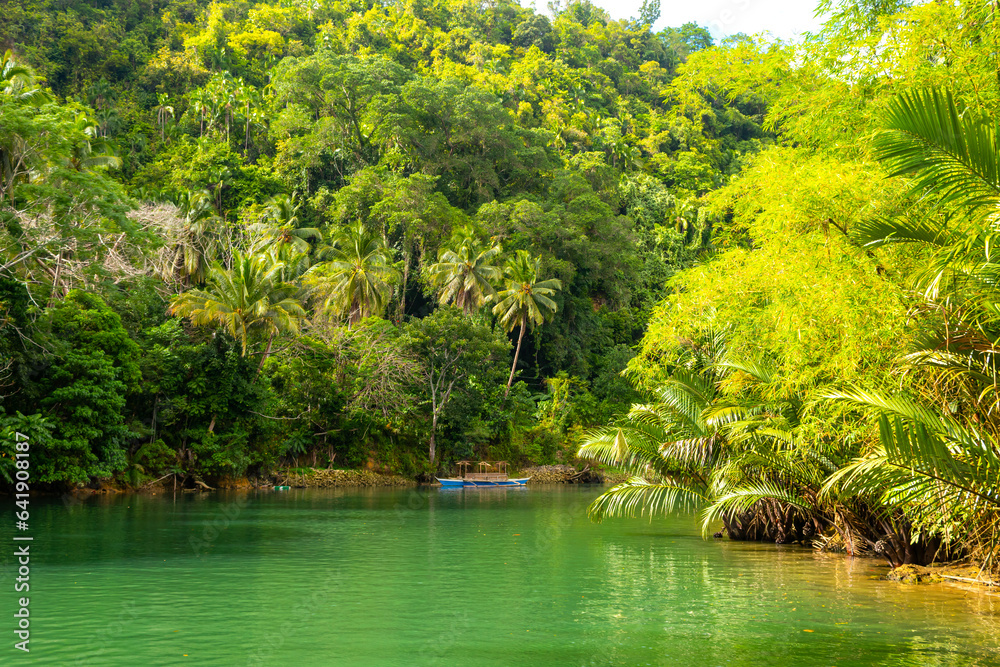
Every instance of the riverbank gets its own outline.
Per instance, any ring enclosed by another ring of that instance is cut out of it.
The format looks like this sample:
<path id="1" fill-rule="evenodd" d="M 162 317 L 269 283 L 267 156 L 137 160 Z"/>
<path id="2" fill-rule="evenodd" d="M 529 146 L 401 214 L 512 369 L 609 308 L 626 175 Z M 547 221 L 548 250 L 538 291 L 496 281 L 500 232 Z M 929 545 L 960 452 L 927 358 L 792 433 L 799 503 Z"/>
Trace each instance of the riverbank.
<path id="1" fill-rule="evenodd" d="M 944 583 L 972 590 L 985 590 L 1000 595 L 1000 583 L 989 580 L 980 567 L 973 563 L 933 563 L 928 566 L 910 565 L 905 565 L 889 570 L 886 579 L 904 584 L 936 584 Z"/>
<path id="2" fill-rule="evenodd" d="M 540 484 L 563 483 L 573 484 L 584 483 L 601 483 L 614 484 L 625 480 L 626 475 L 592 468 L 588 466 L 581 470 L 569 465 L 546 465 L 521 468 L 513 477 L 522 478 L 529 477 L 528 484 Z"/>
<path id="3" fill-rule="evenodd" d="M 289 486 L 299 488 L 356 487 L 401 487 L 417 485 L 421 481 L 397 475 L 378 473 L 366 470 L 297 469 L 299 471 L 276 471 L 271 477 L 274 486 Z M 568 484 L 597 483 L 614 484 L 625 480 L 625 475 L 587 467 L 581 470 L 569 465 L 545 465 L 522 468 L 510 477 L 529 478 L 528 485 L 545 484 Z"/>
<path id="4" fill-rule="evenodd" d="M 397 475 L 378 473 L 366 470 L 312 469 L 308 469 L 300 472 L 284 471 L 276 472 L 273 477 L 275 486 L 288 486 L 296 488 L 362 487 L 405 487 L 418 485 L 415 480 Z"/>

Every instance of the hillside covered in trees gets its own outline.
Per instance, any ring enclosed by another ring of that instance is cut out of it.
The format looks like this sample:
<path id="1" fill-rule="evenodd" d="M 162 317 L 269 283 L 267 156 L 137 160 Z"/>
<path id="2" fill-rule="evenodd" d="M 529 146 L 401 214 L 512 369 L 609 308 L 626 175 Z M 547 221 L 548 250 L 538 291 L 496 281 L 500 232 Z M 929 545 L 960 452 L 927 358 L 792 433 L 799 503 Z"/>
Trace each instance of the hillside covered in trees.
<path id="1" fill-rule="evenodd" d="M 614 21 L 588 2 L 572 2 L 551 18 L 510 1 L 247 3 L 238 2 L 6 3 L 0 45 L 8 50 L 0 67 L 0 213 L 3 217 L 2 310 L 3 424 L 31 435 L 41 453 L 34 467 L 45 483 L 72 485 L 113 478 L 135 484 L 169 472 L 224 477 L 262 474 L 278 465 L 386 466 L 411 475 L 472 455 L 550 463 L 574 452 L 567 431 L 604 423 L 639 397 L 622 372 L 671 276 L 710 250 L 717 220 L 698 198 L 728 181 L 773 136 L 761 126 L 767 105 L 759 95 L 728 96 L 685 66 L 713 45 L 708 32 L 694 25 L 651 33 L 659 7 L 650 2 L 633 21 Z"/>
<path id="2" fill-rule="evenodd" d="M 706 529 L 721 522 L 733 539 L 819 542 L 833 549 L 881 555 L 895 565 L 968 556 L 997 567 L 1000 472 L 997 372 L 996 208 L 1000 201 L 997 114 L 1000 101 L 997 7 L 984 2 L 823 1 L 824 29 L 796 44 L 739 35 L 717 44 L 696 24 L 653 32 L 660 5 L 648 0 L 637 18 L 617 22 L 586 0 L 553 5 L 547 15 L 506 0 L 410 0 L 398 2 L 59 2 L 8 1 L 0 39 L 0 181 L 3 428 L 30 434 L 41 453 L 33 468 L 54 487 L 108 480 L 137 484 L 170 472 L 214 478 L 262 475 L 280 465 L 381 466 L 410 475 L 427 474 L 468 456 L 547 464 L 578 455 L 629 471 L 633 478 L 601 495 L 591 509 L 594 518 L 703 506 Z"/>

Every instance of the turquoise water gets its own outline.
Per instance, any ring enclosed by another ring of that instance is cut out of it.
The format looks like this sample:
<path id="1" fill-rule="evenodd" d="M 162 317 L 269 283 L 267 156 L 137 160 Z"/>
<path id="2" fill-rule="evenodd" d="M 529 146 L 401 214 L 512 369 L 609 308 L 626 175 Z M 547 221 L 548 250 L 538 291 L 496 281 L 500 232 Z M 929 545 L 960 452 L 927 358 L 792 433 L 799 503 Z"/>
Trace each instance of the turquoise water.
<path id="1" fill-rule="evenodd" d="M 561 486 L 478 490 L 319 490 L 98 498 L 70 506 L 56 500 L 32 500 L 31 654 L 14 651 L 13 623 L 8 619 L 1 665 L 707 665 L 1000 665 L 1000 598 L 944 586 L 909 587 L 870 578 L 885 571 L 878 561 L 819 555 L 806 549 L 702 539 L 695 516 L 590 524 L 584 509 L 598 488 Z M 10 562 L 0 571 L 0 618 L 11 619 L 16 598 Z M 11 545 L 11 527 L 2 525 L 0 539 Z"/>

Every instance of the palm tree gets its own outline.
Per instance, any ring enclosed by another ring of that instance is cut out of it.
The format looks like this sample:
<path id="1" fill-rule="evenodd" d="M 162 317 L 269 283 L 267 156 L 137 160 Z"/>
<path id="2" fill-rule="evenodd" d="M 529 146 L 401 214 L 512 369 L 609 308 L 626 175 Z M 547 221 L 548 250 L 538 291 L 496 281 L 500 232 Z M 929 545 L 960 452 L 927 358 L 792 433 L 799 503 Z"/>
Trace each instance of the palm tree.
<path id="1" fill-rule="evenodd" d="M 819 445 L 805 442 L 797 430 L 802 401 L 776 393 L 777 370 L 763 361 L 733 360 L 726 352 L 725 331 L 709 331 L 697 343 L 689 342 L 669 378 L 652 392 L 653 402 L 635 406 L 620 423 L 588 432 L 578 454 L 629 473 L 629 479 L 602 494 L 592 503 L 588 513 L 596 521 L 615 516 L 654 515 L 704 504 L 703 532 L 721 520 L 731 540 L 804 541 L 836 523 L 830 504 L 821 497 L 824 479 L 837 468 L 836 456 Z M 742 390 L 740 401 L 729 398 L 719 392 L 719 386 L 739 373 Z"/>
<path id="2" fill-rule="evenodd" d="M 308 240 L 322 241 L 323 236 L 320 230 L 316 228 L 306 228 L 297 226 L 299 222 L 298 213 L 301 207 L 301 203 L 297 202 L 294 196 L 280 194 L 271 198 L 267 203 L 262 222 L 248 226 L 250 230 L 261 234 L 260 238 L 255 242 L 254 247 L 260 248 L 272 244 L 284 246 L 288 246 L 291 251 L 298 254 L 307 254 L 312 249 Z"/>
<path id="3" fill-rule="evenodd" d="M 258 336 L 267 336 L 267 342 L 257 370 L 257 376 L 271 351 L 275 336 L 285 331 L 297 332 L 305 313 L 299 300 L 294 297 L 296 288 L 280 281 L 279 276 L 284 264 L 271 262 L 267 257 L 260 255 L 245 255 L 236 253 L 232 269 L 227 270 L 221 263 L 215 261 L 209 270 L 206 288 L 193 289 L 176 296 L 168 309 L 171 314 L 187 317 L 197 326 L 221 326 L 241 344 L 242 356 L 246 357 L 251 339 Z"/>
<path id="4" fill-rule="evenodd" d="M 463 228 L 452 241 L 456 243 L 457 250 L 446 248 L 440 249 L 438 262 L 430 267 L 431 282 L 439 291 L 439 302 L 444 305 L 452 301 L 468 315 L 483 305 L 489 297 L 496 293 L 492 283 L 502 278 L 502 270 L 492 265 L 493 260 L 501 253 L 499 244 L 483 250 L 472 228 Z"/>
<path id="5" fill-rule="evenodd" d="M 0 94 L 18 103 L 38 106 L 52 101 L 51 96 L 36 85 L 33 72 L 27 67 L 17 62 L 14 58 L 12 53 L 8 48 L 0 58 Z"/>
<path id="6" fill-rule="evenodd" d="M 69 164 L 74 170 L 79 171 L 121 167 L 122 162 L 120 158 L 112 154 L 112 146 L 101 136 L 96 122 L 84 114 L 79 114 L 75 121 L 75 127 L 77 140 L 73 143 L 69 158 Z"/>
<path id="7" fill-rule="evenodd" d="M 505 274 L 508 280 L 506 289 L 498 292 L 491 298 L 497 302 L 491 311 L 499 317 L 500 322 L 509 333 L 516 327 L 520 327 L 518 341 L 512 366 L 505 393 L 505 398 L 508 394 L 514 377 L 526 327 L 543 323 L 547 317 L 555 313 L 558 307 L 551 297 L 563 287 L 559 279 L 538 280 L 540 265 L 540 258 L 532 259 L 526 250 L 518 250 L 514 256 L 509 259 L 505 268 Z"/>
<path id="8" fill-rule="evenodd" d="M 324 309 L 347 319 L 350 326 L 364 318 L 382 313 L 391 293 L 391 285 L 398 279 L 399 271 L 392 263 L 392 255 L 381 236 L 368 230 L 360 222 L 344 229 L 334 238 L 334 246 L 329 252 L 330 260 L 311 269 L 310 283 L 319 294 Z"/>
<path id="9" fill-rule="evenodd" d="M 186 283 L 191 280 L 196 284 L 203 283 L 207 277 L 212 260 L 217 255 L 219 248 L 218 227 L 222 222 L 215 213 L 211 195 L 207 190 L 183 192 L 178 199 L 178 207 L 183 223 L 173 236 L 166 251 L 166 259 L 161 268 L 161 275 L 166 279 L 176 276 L 182 277 Z"/>
<path id="10" fill-rule="evenodd" d="M 0 203 L 3 203 L 16 184 L 30 180 L 41 165 L 36 164 L 36 153 L 35 142 L 15 131 L 9 131 L 0 136 Z M 52 97 L 37 86 L 33 72 L 29 68 L 18 63 L 9 49 L 0 56 L 0 107 L 36 107 L 41 106 L 52 101 Z M 6 111 L 0 108 L 0 116 L 6 117 Z M 21 109 L 21 113 L 32 113 L 31 109 Z"/>
<path id="11" fill-rule="evenodd" d="M 906 395 L 885 396 L 879 393 L 854 389 L 828 392 L 827 398 L 852 403 L 878 413 L 880 445 L 835 473 L 827 481 L 823 492 L 874 499 L 886 512 L 898 510 L 905 513 L 922 541 L 933 546 L 950 533 L 967 542 L 984 569 L 998 569 L 1000 562 L 1000 444 L 995 436 L 952 417 L 943 415 Z M 917 539 L 889 541 L 882 547 L 905 553 Z"/>
<path id="12" fill-rule="evenodd" d="M 717 430 L 705 422 L 703 414 L 717 394 L 714 382 L 699 371 L 680 368 L 654 392 L 655 402 L 634 406 L 619 424 L 588 432 L 577 455 L 625 471 L 630 478 L 600 495 L 587 510 L 593 520 L 600 521 L 607 517 L 664 514 L 680 507 L 697 505 L 707 500 L 710 492 L 710 470 L 721 455 L 721 444 Z"/>
<path id="13" fill-rule="evenodd" d="M 196 115 L 199 121 L 199 137 L 204 136 L 205 123 L 205 119 L 208 113 L 208 97 L 203 89 L 197 89 L 186 94 L 190 104 L 190 110 L 192 114 Z"/>
<path id="14" fill-rule="evenodd" d="M 321 242 L 323 238 L 322 232 L 316 228 L 302 228 L 296 227 L 299 221 L 297 214 L 301 206 L 292 195 L 276 195 L 269 200 L 263 216 L 263 221 L 249 226 L 250 230 L 259 234 L 251 245 L 251 252 L 266 254 L 274 262 L 282 263 L 281 279 L 286 282 L 297 281 L 303 277 L 310 267 L 310 255 L 313 249 L 308 241 L 313 240 Z"/>
<path id="15" fill-rule="evenodd" d="M 703 512 L 703 528 L 706 532 L 713 521 L 722 520 L 731 539 L 760 539 L 783 543 L 812 536 L 831 521 L 818 496 L 826 476 L 836 468 L 837 453 L 804 439 L 799 432 L 799 426 L 803 405 L 801 398 L 784 387 L 777 369 L 772 363 L 762 359 L 738 358 L 728 355 L 715 365 L 719 384 L 739 376 L 740 394 L 738 398 L 720 396 L 702 412 L 706 423 L 717 430 L 726 444 L 726 458 L 715 465 L 712 474 L 711 504 Z"/>
<path id="16" fill-rule="evenodd" d="M 157 96 L 158 104 L 156 108 L 157 120 L 161 130 L 161 144 L 164 140 L 165 136 L 165 127 L 168 116 L 174 118 L 174 107 L 169 104 L 169 99 L 167 93 L 159 93 Z"/>
<path id="17" fill-rule="evenodd" d="M 577 455 L 624 471 L 630 475 L 628 480 L 601 494 L 589 508 L 590 517 L 598 522 L 608 517 L 663 514 L 676 509 L 711 502 L 720 485 L 713 477 L 716 470 L 728 467 L 734 452 L 724 426 L 751 419 L 755 410 L 720 398 L 718 387 L 727 368 L 724 359 L 727 347 L 725 332 L 710 331 L 698 343 L 685 346 L 669 377 L 652 392 L 653 402 L 635 405 L 619 423 L 588 432 Z M 718 511 L 711 518 L 722 518 L 732 535 L 737 532 L 729 512 Z M 749 439 L 741 436 L 732 440 L 744 443 Z"/>
<path id="18" fill-rule="evenodd" d="M 245 125 L 244 148 L 244 156 L 248 153 L 251 124 L 256 121 L 261 117 L 260 109 L 261 103 L 260 93 L 251 85 L 246 85 L 240 78 L 236 96 L 236 101 L 243 106 Z"/>

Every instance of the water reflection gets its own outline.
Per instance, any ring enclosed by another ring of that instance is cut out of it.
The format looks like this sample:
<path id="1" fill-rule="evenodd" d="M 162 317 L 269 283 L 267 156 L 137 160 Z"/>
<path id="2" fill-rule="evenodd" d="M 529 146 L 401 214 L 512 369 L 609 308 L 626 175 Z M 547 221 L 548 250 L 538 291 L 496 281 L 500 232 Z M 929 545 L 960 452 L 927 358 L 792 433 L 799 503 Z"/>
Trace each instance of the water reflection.
<path id="1" fill-rule="evenodd" d="M 39 664 L 72 664 L 82 657 L 96 665 L 172 664 L 375 665 L 788 665 L 1000 665 L 1000 598 L 946 586 L 903 586 L 873 579 L 885 571 L 879 562 L 818 554 L 808 549 L 702 539 L 696 517 L 591 524 L 584 510 L 597 491 L 579 486 L 443 490 L 434 488 L 262 491 L 95 498 L 71 507 L 57 501 L 38 503 L 38 573 L 32 589 Z"/>

